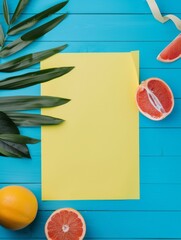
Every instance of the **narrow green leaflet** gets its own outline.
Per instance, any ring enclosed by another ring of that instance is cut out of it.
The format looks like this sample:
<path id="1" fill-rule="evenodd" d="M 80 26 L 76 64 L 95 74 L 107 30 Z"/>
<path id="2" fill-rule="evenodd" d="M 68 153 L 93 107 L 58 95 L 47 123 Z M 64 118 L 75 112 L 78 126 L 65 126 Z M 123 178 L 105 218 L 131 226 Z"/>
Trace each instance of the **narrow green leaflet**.
<path id="1" fill-rule="evenodd" d="M 7 97 L 1 97 L 0 100 L 0 107 L 1 111 L 6 111 L 4 112 L 10 111 L 25 110 L 42 108 L 59 106 L 67 103 L 71 100 L 69 99 L 57 97 L 47 96 L 9 96 Z"/>
<path id="2" fill-rule="evenodd" d="M 61 16 L 57 17 L 54 19 L 34 29 L 26 33 L 20 38 L 24 41 L 31 41 L 35 40 L 40 37 L 42 36 L 54 28 L 67 17 L 67 14 L 62 14 Z"/>
<path id="3" fill-rule="evenodd" d="M 0 52 L 0 58 L 6 57 L 11 55 L 19 51 L 27 46 L 31 43 L 33 42 L 31 41 L 24 41 L 20 38 L 18 39 L 17 39 L 3 48 L 2 49 Z"/>
<path id="4" fill-rule="evenodd" d="M 67 46 L 67 44 L 58 47 L 43 51 L 30 54 L 26 55 L 22 57 L 17 58 L 13 60 L 3 64 L 0 64 L 0 72 L 12 72 L 24 69 L 25 68 L 29 67 L 51 56 L 59 52 L 64 50 Z"/>
<path id="5" fill-rule="evenodd" d="M 20 15 L 22 11 L 23 11 L 27 4 L 28 4 L 29 0 L 19 0 L 19 2 L 11 19 L 11 24 L 13 24 Z"/>
<path id="6" fill-rule="evenodd" d="M 3 12 L 5 20 L 8 25 L 10 25 L 9 9 L 8 8 L 7 0 L 3 0 Z"/>
<path id="7" fill-rule="evenodd" d="M 0 81 L 0 89 L 9 90 L 23 88 L 41 83 L 46 82 L 53 79 L 61 76 L 66 74 L 71 71 L 74 67 L 62 67 L 58 68 L 52 68 L 28 73 L 12 77 L 10 77 Z"/>
<path id="8" fill-rule="evenodd" d="M 32 138 L 25 136 L 17 134 L 0 134 L 0 140 L 16 143 L 25 144 L 35 144 L 39 142 L 40 142 L 40 140 L 33 138 Z"/>
<path id="9" fill-rule="evenodd" d="M 4 34 L 3 29 L 1 23 L 0 26 L 0 46 L 3 46 L 4 42 Z"/>
<path id="10" fill-rule="evenodd" d="M 22 144 L 18 143 L 10 142 L 6 140 L 1 140 L 0 138 L 0 151 L 2 155 L 15 157 L 20 158 L 31 158 L 28 148 L 26 145 L 27 144 Z M 4 149 L 4 153 L 3 151 Z"/>
<path id="11" fill-rule="evenodd" d="M 59 118 L 38 114 L 33 114 L 25 112 L 18 112 L 34 109 L 39 109 L 48 107 L 56 107 L 68 103 L 71 99 L 49 96 L 9 96 L 5 97 L 0 97 L 0 156 L 23 158 L 31 158 L 27 144 L 34 144 L 40 141 L 37 139 L 21 135 L 17 126 L 31 126 L 54 125 L 59 124 L 64 122 L 64 120 Z M 8 0 L 2 0 L 3 4 L 3 10 L 4 18 L 8 26 L 7 25 L 8 32 L 5 33 L 0 23 L 0 58 L 7 57 L 18 52 L 53 29 L 67 17 L 67 14 L 63 14 L 59 15 L 53 19 L 28 31 L 12 42 L 8 44 L 4 44 L 8 35 L 14 35 L 33 26 L 49 16 L 56 13 L 66 5 L 69 2 L 66 0 L 34 15 L 15 25 L 16 21 L 30 1 L 28 0 L 17 0 L 18 3 L 15 10 L 10 20 L 10 16 L 8 6 Z M 69 66 L 71 67 L 62 67 L 45 69 L 31 72 L 32 70 L 25 74 L 21 74 L 17 76 L 13 76 L 11 75 L 7 78 L 0 80 L 0 90 L 10 90 L 19 89 L 31 86 L 52 80 L 70 72 L 75 67 Z M 25 55 L 14 59 L 0 65 L 0 72 L 9 72 L 9 73 L 21 70 L 29 67 L 65 49 L 67 45 L 61 46 L 46 50 Z M 58 82 L 61 79 L 57 79 Z"/>
<path id="12" fill-rule="evenodd" d="M 18 144 L 16 144 L 16 148 L 17 147 L 16 149 L 14 146 L 13 147 L 14 143 L 10 143 L 10 145 L 8 141 L 8 143 L 0 140 L 0 155 L 3 156 L 8 157 L 21 158 L 25 157 L 26 158 L 31 158 L 30 154 L 26 153 L 25 153 L 22 151 L 17 149 L 18 147 L 18 145 L 21 146 L 23 145 Z"/>
<path id="13" fill-rule="evenodd" d="M 4 142 L 0 141 L 0 156 L 11 157 L 17 158 L 21 158 L 21 155 L 18 150 L 17 152 L 15 149 L 12 149 L 5 144 Z"/>
<path id="14" fill-rule="evenodd" d="M 20 133 L 19 130 L 15 124 L 5 113 L 0 111 L 0 134 L 10 133 L 13 134 L 18 134 Z"/>
<path id="15" fill-rule="evenodd" d="M 26 145 L 27 144 L 23 144 L 12 142 L 8 142 L 10 141 L 0 139 L 0 155 L 7 156 L 22 158 L 22 157 L 31 158 L 28 148 Z M 0 112 L 0 134 L 14 134 L 18 135 L 20 134 L 19 130 L 15 124 L 4 112 Z"/>
<path id="16" fill-rule="evenodd" d="M 44 35 L 48 32 L 50 31 L 66 18 L 67 14 L 64 14 L 60 16 L 30 31 L 26 33 L 16 40 L 9 44 L 0 51 L 0 57 L 6 57 L 11 55 L 21 50 L 27 46 L 32 43 L 33 40 L 35 40 Z"/>
<path id="17" fill-rule="evenodd" d="M 66 5 L 68 1 L 64 1 L 66 2 L 62 2 L 51 7 L 31 17 L 21 22 L 8 30 L 8 35 L 13 35 L 18 33 L 19 32 L 29 28 L 33 26 L 41 20 L 53 14 L 61 9 Z"/>
<path id="18" fill-rule="evenodd" d="M 24 113 L 18 112 L 6 112 L 6 113 L 13 121 L 17 126 L 34 126 L 51 125 L 56 125 L 64 122 L 64 120 L 62 119 L 57 118 L 49 116 L 37 114 Z"/>

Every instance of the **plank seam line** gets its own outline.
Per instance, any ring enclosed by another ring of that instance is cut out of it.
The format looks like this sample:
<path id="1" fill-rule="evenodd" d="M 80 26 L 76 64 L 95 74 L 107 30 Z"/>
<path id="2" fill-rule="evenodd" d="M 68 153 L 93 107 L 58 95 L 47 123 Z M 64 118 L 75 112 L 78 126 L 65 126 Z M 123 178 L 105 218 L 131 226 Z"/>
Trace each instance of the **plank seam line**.
<path id="1" fill-rule="evenodd" d="M 107 209 L 103 210 L 94 210 L 80 209 L 79 207 L 78 211 L 87 212 L 120 212 L 118 213 L 123 212 L 143 212 L 150 213 L 154 212 L 155 214 L 155 212 L 162 213 L 173 213 L 177 212 L 180 213 L 181 211 L 181 210 L 128 210 L 130 209 L 126 210 L 118 210 L 120 209 L 112 210 Z M 39 212 L 48 212 L 54 210 L 54 208 L 49 209 L 47 210 L 48 209 L 42 210 L 44 209 L 39 209 Z M 135 201 L 133 200 L 127 200 L 130 201 Z M 139 200 L 134 200 L 137 201 L 141 201 Z M 121 199 L 120 201 L 122 201 Z"/>
<path id="2" fill-rule="evenodd" d="M 145 16 L 152 16 L 152 13 L 148 12 L 147 13 L 143 12 L 137 12 L 137 13 L 130 11 L 132 12 L 108 12 L 110 11 L 102 12 L 70 12 L 68 9 L 67 11 L 63 10 L 53 14 L 52 16 L 58 16 L 65 13 L 68 13 L 68 15 L 76 16 L 76 15 L 80 16 L 85 15 L 85 16 L 89 15 L 108 16 L 106 15 L 113 16 Z M 30 16 L 37 14 L 38 12 L 26 12 L 22 13 L 21 12 L 21 16 Z M 181 15 L 181 12 L 172 12 L 172 14 L 174 14 Z M 162 12 L 162 14 L 170 14 L 170 12 Z M 15 13 L 10 11 L 9 13 L 11 14 Z M 0 12 L 0 15 L 3 15 L 3 12 Z M 42 11 L 44 10 L 43 8 Z"/>
<path id="3" fill-rule="evenodd" d="M 34 42 L 48 43 L 52 42 L 53 43 L 57 42 L 60 43 L 65 43 L 63 42 L 70 43 L 151 43 L 149 44 L 158 43 L 170 43 L 171 40 L 162 40 L 164 41 L 156 40 L 151 41 L 145 40 L 102 40 L 104 39 L 100 40 L 69 40 L 63 39 L 59 40 L 53 39 L 55 40 L 49 40 L 43 41 L 38 39 Z M 16 39 L 12 39 L 5 42 L 10 43 L 14 41 Z"/>

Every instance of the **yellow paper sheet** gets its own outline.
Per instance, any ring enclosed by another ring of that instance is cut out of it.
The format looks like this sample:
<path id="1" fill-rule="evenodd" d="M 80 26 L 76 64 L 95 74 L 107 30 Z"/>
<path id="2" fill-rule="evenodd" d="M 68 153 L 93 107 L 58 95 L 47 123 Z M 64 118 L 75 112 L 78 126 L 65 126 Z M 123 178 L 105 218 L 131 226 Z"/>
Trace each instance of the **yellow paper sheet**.
<path id="1" fill-rule="evenodd" d="M 57 126 L 42 127 L 42 200 L 89 200 L 93 199 L 97 200 L 104 199 L 139 199 L 139 142 L 138 113 L 135 103 L 135 94 L 138 83 L 138 52 L 129 52 L 127 53 L 87 53 L 65 54 L 58 54 L 46 60 L 41 63 L 41 69 L 64 66 L 76 66 L 71 72 L 50 82 L 42 84 L 41 89 L 43 95 L 49 95 L 62 97 L 72 99 L 69 103 L 61 106 L 49 109 L 43 109 L 41 113 L 65 119 L 64 123 Z"/>

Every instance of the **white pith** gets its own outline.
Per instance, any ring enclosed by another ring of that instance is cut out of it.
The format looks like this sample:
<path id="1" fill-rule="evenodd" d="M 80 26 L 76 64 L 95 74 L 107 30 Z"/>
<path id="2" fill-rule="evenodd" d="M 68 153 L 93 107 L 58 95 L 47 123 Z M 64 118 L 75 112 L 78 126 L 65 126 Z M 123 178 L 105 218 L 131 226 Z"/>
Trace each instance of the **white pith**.
<path id="1" fill-rule="evenodd" d="M 152 120 L 159 121 L 163 119 L 169 115 L 172 111 L 174 106 L 174 97 L 172 92 L 170 88 L 164 81 L 159 78 L 156 77 L 150 78 L 144 81 L 142 81 L 142 82 L 138 88 L 137 94 L 140 89 L 148 88 L 147 86 L 149 82 L 149 81 L 154 80 L 156 80 L 164 83 L 168 88 L 172 97 L 172 106 L 169 112 L 166 112 L 162 113 L 162 115 L 158 118 L 157 116 L 157 118 L 148 114 L 148 113 L 143 111 L 140 107 L 138 103 L 137 104 L 138 108 L 142 114 L 146 116 L 148 118 Z"/>
<path id="2" fill-rule="evenodd" d="M 166 113 L 166 112 L 161 103 L 154 93 L 146 86 L 142 87 L 146 90 L 149 100 L 153 107 L 158 111 L 163 114 Z"/>
<path id="3" fill-rule="evenodd" d="M 65 224 L 62 226 L 62 230 L 64 233 L 68 232 L 70 228 L 69 225 Z"/>

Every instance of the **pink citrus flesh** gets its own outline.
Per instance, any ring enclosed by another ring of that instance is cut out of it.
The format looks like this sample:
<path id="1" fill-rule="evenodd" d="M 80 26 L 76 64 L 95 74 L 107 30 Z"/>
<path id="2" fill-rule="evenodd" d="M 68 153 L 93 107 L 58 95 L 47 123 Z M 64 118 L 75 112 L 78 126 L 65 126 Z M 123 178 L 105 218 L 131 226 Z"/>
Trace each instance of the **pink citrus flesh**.
<path id="1" fill-rule="evenodd" d="M 142 82 L 139 86 L 136 95 L 136 100 L 139 111 L 145 116 L 153 120 L 161 120 L 163 119 L 170 114 L 173 109 L 174 105 L 174 99 L 173 94 L 169 86 L 162 80 L 158 78 L 151 78 Z"/>
<path id="2" fill-rule="evenodd" d="M 181 34 L 179 34 L 171 43 L 164 48 L 162 52 L 158 55 L 157 60 L 164 62 L 172 62 L 178 60 L 181 56 Z"/>
<path id="3" fill-rule="evenodd" d="M 84 220 L 80 213 L 74 209 L 68 208 L 63 208 L 55 211 L 51 214 L 47 221 L 45 225 L 45 233 L 48 240 L 81 240 L 84 238 L 86 231 L 86 225 Z"/>

